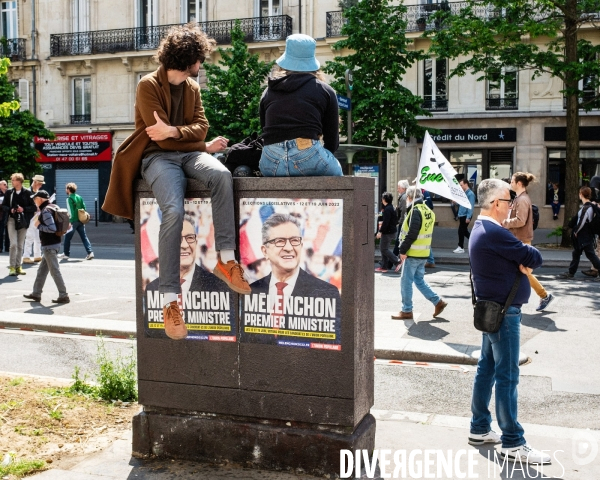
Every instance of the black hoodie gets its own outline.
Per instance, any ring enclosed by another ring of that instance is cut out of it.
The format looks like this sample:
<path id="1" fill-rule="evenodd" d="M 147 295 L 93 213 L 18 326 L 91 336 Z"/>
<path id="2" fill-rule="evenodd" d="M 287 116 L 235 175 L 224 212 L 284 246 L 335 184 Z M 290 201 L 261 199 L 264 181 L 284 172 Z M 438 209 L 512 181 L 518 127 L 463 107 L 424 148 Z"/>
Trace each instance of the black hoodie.
<path id="1" fill-rule="evenodd" d="M 323 135 L 324 145 L 326 149 L 333 153 L 337 150 L 339 143 L 339 119 L 337 98 L 334 90 L 328 85 L 320 81 L 311 73 L 299 74 L 295 73 L 276 79 L 269 79 L 268 88 L 264 91 L 260 104 L 260 117 L 265 145 L 269 145 L 297 138 L 305 138 L 317 140 L 319 135 Z"/>

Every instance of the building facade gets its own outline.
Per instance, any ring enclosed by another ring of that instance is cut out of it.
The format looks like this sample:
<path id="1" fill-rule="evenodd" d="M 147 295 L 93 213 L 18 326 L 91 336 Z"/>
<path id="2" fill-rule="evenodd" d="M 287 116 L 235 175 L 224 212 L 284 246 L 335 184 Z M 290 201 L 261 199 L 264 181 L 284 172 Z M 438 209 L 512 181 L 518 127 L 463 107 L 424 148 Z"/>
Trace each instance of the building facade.
<path id="1" fill-rule="evenodd" d="M 333 58 L 332 45 L 340 39 L 343 18 L 336 0 L 134 0 L 130 2 L 111 0 L 0 0 L 1 13 L 0 36 L 7 39 L 0 47 L 3 55 L 11 58 L 10 78 L 18 88 L 23 108 L 30 110 L 67 143 L 69 134 L 88 144 L 109 141 L 111 154 L 133 130 L 135 89 L 140 78 L 158 67 L 152 60 L 159 42 L 171 25 L 197 21 L 223 47 L 227 47 L 235 20 L 240 19 L 250 51 L 260 54 L 261 60 L 275 60 L 284 50 L 286 37 L 293 33 L 305 33 L 317 39 L 317 56 L 322 64 Z M 565 160 L 565 112 L 561 81 L 548 75 L 532 80 L 529 71 L 508 71 L 502 81 L 477 81 L 475 76 L 447 78 L 453 64 L 445 59 L 431 58 L 413 66 L 402 81 L 405 86 L 424 98 L 424 104 L 434 115 L 420 119 L 422 124 L 442 131 L 434 140 L 459 173 L 468 177 L 475 187 L 484 178 L 507 178 L 519 169 L 535 174 L 540 180 L 529 188 L 534 203 L 541 207 L 541 227 L 554 226 L 548 200 L 548 183 L 563 181 Z M 108 185 L 111 163 L 105 156 L 88 155 L 93 149 L 78 155 L 42 159 L 49 188 L 55 187 L 60 200 L 66 178 L 85 186 L 84 198 L 97 198 L 101 206 Z M 419 139 L 411 139 L 385 158 L 380 189 L 394 192 L 398 179 L 415 178 L 422 144 Z M 595 110 L 580 116 L 582 183 L 600 172 L 600 112 Z M 413 37 L 415 48 L 427 50 L 429 41 L 421 38 L 422 30 L 438 28 L 430 17 L 441 4 L 425 0 L 407 7 L 407 37 Z M 440 201 L 436 214 L 441 224 L 454 225 L 448 202 Z M 600 32 L 591 26 L 584 34 L 594 43 L 600 42 Z M 220 57 L 215 53 L 209 61 L 216 62 Z M 450 2 L 451 8 L 460 8 L 459 3 Z"/>

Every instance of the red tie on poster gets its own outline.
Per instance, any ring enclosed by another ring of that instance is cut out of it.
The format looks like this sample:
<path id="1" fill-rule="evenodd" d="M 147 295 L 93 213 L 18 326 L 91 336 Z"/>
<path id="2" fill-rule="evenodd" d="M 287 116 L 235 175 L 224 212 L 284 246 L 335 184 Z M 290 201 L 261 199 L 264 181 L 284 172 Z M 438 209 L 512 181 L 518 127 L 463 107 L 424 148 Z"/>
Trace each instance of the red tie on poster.
<path id="1" fill-rule="evenodd" d="M 280 314 L 276 326 L 274 326 L 274 329 L 279 329 L 279 325 L 281 324 L 281 320 L 283 316 L 284 302 L 284 295 L 283 290 L 288 284 L 284 282 L 278 282 L 275 284 L 277 291 L 277 297 L 276 302 L 277 302 L 274 306 L 274 312 Z"/>

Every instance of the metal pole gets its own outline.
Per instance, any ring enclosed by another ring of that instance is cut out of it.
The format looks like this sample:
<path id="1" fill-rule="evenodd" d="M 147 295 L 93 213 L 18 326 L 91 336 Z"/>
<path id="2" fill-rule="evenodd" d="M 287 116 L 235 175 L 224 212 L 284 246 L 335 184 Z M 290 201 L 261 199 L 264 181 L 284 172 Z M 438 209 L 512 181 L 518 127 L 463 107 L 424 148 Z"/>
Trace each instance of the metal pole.
<path id="1" fill-rule="evenodd" d="M 98 227 L 98 200 L 99 199 L 95 198 L 95 226 Z"/>

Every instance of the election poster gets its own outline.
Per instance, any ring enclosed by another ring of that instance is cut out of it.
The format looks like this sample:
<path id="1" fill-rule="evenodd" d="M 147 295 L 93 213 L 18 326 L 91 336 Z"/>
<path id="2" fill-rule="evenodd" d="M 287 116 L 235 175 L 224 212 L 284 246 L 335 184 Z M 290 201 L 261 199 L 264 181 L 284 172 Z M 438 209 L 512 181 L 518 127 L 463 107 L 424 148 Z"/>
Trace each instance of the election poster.
<path id="1" fill-rule="evenodd" d="M 241 296 L 240 342 L 269 344 L 278 346 L 341 351 L 342 240 L 343 236 L 343 199 L 241 198 L 240 203 L 240 219 L 239 242 L 241 263 L 246 273 L 252 290 L 251 294 Z"/>
<path id="2" fill-rule="evenodd" d="M 177 273 L 181 287 L 181 293 L 178 297 L 179 306 L 188 330 L 187 340 L 225 341 L 236 342 L 237 336 L 235 310 L 237 295 L 229 289 L 226 284 L 212 273 L 217 261 L 217 255 L 215 247 L 211 202 L 210 198 L 189 198 L 184 203 L 185 215 L 179 244 L 173 247 L 178 251 L 179 264 Z M 140 224 L 141 260 L 143 291 L 143 311 L 147 337 L 166 338 L 162 314 L 162 299 L 159 290 L 159 273 L 161 268 L 168 268 L 164 263 L 165 259 L 159 257 L 159 232 L 162 219 L 162 214 L 156 199 L 143 197 L 140 201 Z"/>

